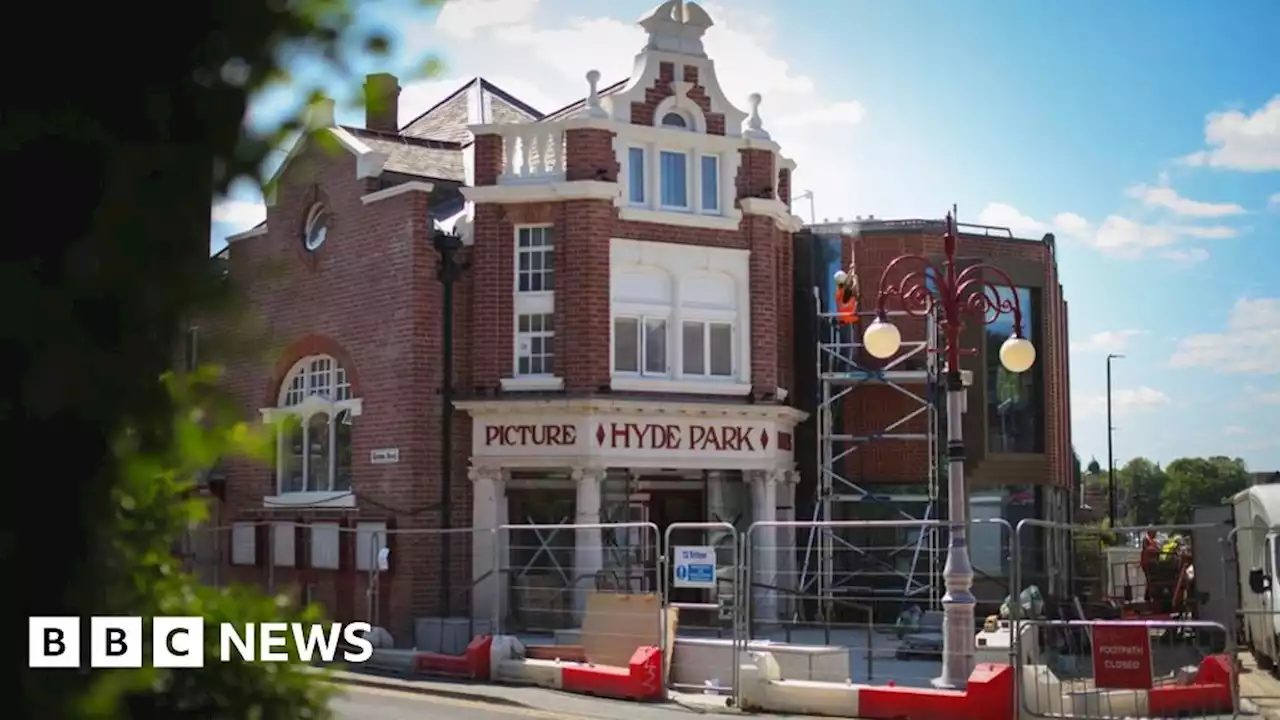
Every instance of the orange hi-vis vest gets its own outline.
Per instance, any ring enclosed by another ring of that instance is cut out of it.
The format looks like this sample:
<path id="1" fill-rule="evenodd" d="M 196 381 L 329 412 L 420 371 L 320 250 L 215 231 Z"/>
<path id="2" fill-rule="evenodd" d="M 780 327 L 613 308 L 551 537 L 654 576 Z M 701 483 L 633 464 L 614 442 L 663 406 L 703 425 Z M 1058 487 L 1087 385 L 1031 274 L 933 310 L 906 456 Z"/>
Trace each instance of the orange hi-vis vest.
<path id="1" fill-rule="evenodd" d="M 846 302 L 844 289 L 837 290 L 837 319 L 840 324 L 853 324 L 857 322 L 857 299 L 855 295 L 850 294 Z"/>

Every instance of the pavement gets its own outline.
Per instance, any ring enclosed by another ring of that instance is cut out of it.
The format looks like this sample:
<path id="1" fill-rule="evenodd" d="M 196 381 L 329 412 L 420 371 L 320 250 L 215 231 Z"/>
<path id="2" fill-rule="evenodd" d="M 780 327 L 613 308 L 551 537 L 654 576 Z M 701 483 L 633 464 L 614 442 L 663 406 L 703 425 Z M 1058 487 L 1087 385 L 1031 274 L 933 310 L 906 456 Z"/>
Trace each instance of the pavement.
<path id="1" fill-rule="evenodd" d="M 332 707 L 342 720 L 407 720 L 411 711 L 417 720 L 428 706 L 434 720 L 451 720 L 455 717 L 505 718 L 518 717 L 570 720 L 589 718 L 593 720 L 660 720 L 697 715 L 742 714 L 725 706 L 722 698 L 710 696 L 681 695 L 666 703 L 644 703 L 611 700 L 534 687 L 503 686 L 454 681 L 398 677 L 384 673 L 339 671 L 329 670 L 328 679 L 344 688 Z M 756 718 L 777 718 L 782 716 L 752 714 Z"/>
<path id="2" fill-rule="evenodd" d="M 1258 669 L 1251 652 L 1240 652 L 1241 667 L 1239 678 L 1239 685 L 1242 709 L 1246 712 L 1252 712 L 1269 720 L 1280 720 L 1280 680 L 1274 674 Z"/>

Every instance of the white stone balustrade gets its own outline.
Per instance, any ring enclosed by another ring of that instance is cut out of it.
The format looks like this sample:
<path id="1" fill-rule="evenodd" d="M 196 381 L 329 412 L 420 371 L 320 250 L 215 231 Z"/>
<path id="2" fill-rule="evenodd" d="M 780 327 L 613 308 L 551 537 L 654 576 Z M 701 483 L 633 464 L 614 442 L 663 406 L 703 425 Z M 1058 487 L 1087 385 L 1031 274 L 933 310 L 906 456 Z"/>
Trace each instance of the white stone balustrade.
<path id="1" fill-rule="evenodd" d="M 565 176 L 565 135 L 562 128 L 552 123 L 509 124 L 502 127 L 503 145 L 503 164 L 499 184 L 506 184 L 562 181 Z"/>

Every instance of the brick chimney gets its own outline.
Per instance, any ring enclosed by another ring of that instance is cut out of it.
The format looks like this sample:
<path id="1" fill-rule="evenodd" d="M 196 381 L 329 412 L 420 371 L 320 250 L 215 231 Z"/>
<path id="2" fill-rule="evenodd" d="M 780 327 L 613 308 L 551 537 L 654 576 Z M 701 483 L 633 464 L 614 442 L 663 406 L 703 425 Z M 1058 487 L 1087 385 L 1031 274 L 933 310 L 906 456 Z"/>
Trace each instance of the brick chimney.
<path id="1" fill-rule="evenodd" d="M 365 85 L 366 129 L 390 133 L 398 133 L 398 99 L 401 89 L 396 76 L 385 72 L 367 75 Z"/>

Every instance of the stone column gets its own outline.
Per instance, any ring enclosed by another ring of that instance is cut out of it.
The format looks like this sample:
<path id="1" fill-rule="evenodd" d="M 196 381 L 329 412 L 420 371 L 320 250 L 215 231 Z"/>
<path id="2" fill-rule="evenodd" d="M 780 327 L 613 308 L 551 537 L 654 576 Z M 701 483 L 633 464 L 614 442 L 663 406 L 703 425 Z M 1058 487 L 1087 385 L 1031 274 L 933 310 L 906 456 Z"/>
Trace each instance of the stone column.
<path id="1" fill-rule="evenodd" d="M 768 628 L 775 625 L 778 617 L 777 606 L 777 592 L 773 589 L 777 584 L 777 556 L 778 548 L 776 528 L 769 526 L 761 526 L 750 532 L 753 573 L 753 608 L 752 617 L 756 628 Z M 751 488 L 753 516 L 753 523 L 772 522 L 776 520 L 778 473 L 769 471 L 748 471 L 744 474 Z"/>
<path id="2" fill-rule="evenodd" d="M 507 597 L 509 558 L 500 554 L 500 548 L 505 548 L 507 540 L 497 528 L 506 523 L 508 513 L 505 472 L 498 467 L 472 467 L 467 472 L 473 484 L 473 510 L 472 527 L 477 529 L 472 538 L 473 564 L 472 619 L 495 622 L 495 631 L 500 628 L 508 601 Z"/>
<path id="3" fill-rule="evenodd" d="M 781 618 L 788 621 L 794 616 L 796 609 L 796 592 L 799 586 L 796 555 L 796 541 L 797 533 L 795 527 L 781 527 L 777 532 L 778 558 L 777 562 L 778 586 L 783 589 L 778 605 Z M 781 522 L 795 522 L 796 491 L 800 474 L 795 470 L 778 471 L 777 519 Z"/>
<path id="4" fill-rule="evenodd" d="M 729 496 L 732 490 L 729 484 L 728 471 L 706 471 L 706 492 L 707 514 L 705 520 L 709 523 L 728 523 L 732 524 L 734 519 Z M 708 532 L 708 543 L 717 547 L 727 547 L 725 537 L 730 533 L 715 529 Z M 730 559 L 726 555 L 725 560 Z"/>
<path id="5" fill-rule="evenodd" d="M 572 602 L 575 616 L 580 619 L 585 608 L 586 590 L 594 588 L 596 575 L 603 567 L 602 534 L 600 528 L 578 528 L 575 532 L 574 579 Z M 576 487 L 575 525 L 597 525 L 601 523 L 602 483 L 607 472 L 600 468 L 574 468 L 571 475 Z"/>

